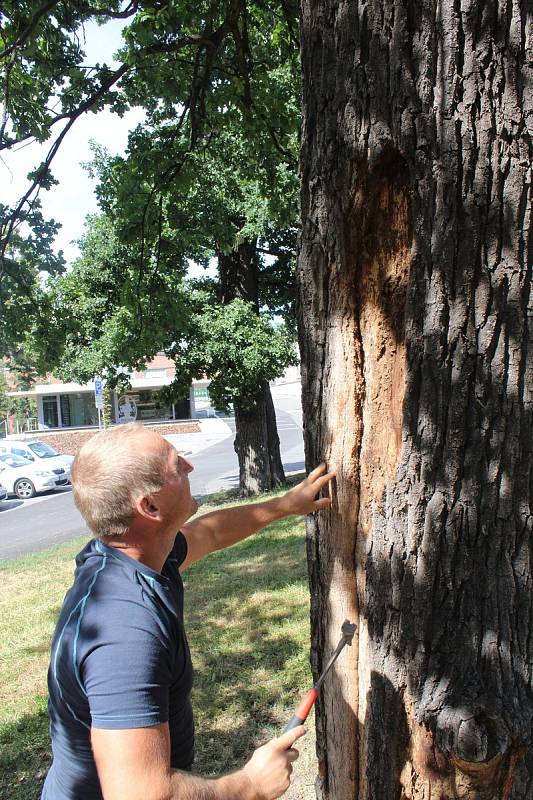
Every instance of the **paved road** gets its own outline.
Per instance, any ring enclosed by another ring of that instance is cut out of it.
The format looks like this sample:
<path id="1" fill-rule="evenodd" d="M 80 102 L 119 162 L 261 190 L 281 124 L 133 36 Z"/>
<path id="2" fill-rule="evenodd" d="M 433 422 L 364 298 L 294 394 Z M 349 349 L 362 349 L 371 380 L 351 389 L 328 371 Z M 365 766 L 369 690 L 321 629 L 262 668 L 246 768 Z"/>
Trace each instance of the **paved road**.
<path id="1" fill-rule="evenodd" d="M 70 486 L 47 493 L 27 501 L 11 500 L 0 502 L 0 559 L 7 559 L 34 552 L 88 533 L 84 522 L 74 505 Z M 188 453 L 188 445 L 195 468 L 190 477 L 193 494 L 197 497 L 223 489 L 232 488 L 238 485 L 238 461 L 233 447 L 234 433 L 234 420 L 226 419 L 226 427 L 220 425 L 218 433 L 201 439 L 201 435 L 169 437 Z M 300 407 L 293 398 L 282 398 L 276 402 L 276 409 L 283 461 L 286 471 L 291 472 L 304 470 Z"/>

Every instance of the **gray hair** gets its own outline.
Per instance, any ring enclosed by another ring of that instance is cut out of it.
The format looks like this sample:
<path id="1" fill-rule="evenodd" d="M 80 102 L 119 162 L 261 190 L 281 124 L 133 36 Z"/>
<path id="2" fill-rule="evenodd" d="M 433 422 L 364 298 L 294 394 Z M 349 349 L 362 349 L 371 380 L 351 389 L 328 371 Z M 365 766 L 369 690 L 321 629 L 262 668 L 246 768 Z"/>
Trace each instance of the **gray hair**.
<path id="1" fill-rule="evenodd" d="M 98 538 L 124 536 L 127 532 L 134 516 L 135 503 L 139 498 L 159 491 L 167 480 L 168 452 L 165 440 L 154 431 L 150 431 L 140 423 L 130 423 L 103 430 L 85 443 L 73 462 L 71 478 L 75 503 L 94 535 Z M 140 437 L 149 432 L 160 441 L 161 447 L 143 449 Z"/>

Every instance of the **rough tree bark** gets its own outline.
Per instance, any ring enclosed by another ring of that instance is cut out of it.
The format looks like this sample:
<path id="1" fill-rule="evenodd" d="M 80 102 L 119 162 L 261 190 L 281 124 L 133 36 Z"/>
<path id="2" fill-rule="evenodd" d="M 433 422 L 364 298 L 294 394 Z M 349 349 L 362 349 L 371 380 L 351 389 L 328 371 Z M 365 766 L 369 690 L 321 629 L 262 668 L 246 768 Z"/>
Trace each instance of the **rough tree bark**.
<path id="1" fill-rule="evenodd" d="M 281 459 L 275 412 L 268 382 L 264 381 L 257 389 L 257 393 L 252 397 L 234 399 L 236 435 L 234 446 L 239 461 L 239 480 L 240 492 L 244 495 L 255 495 L 273 488 L 285 482 L 285 476 Z M 243 242 L 231 254 L 219 254 L 218 260 L 222 302 L 228 303 L 237 297 L 254 303 L 257 313 L 259 313 L 259 289 L 256 246 L 254 242 Z"/>
<path id="2" fill-rule="evenodd" d="M 533 799 L 532 694 L 533 649 L 532 510 L 533 488 L 533 324 L 531 218 L 531 13 L 520 0 L 445 0 L 416 3 L 404 0 L 302 0 L 303 124 L 302 161 L 302 227 L 299 258 L 299 303 L 306 452 L 309 466 L 324 459 L 339 472 L 333 508 L 308 523 L 308 549 L 312 603 L 312 659 L 315 673 L 336 642 L 343 619 L 358 622 L 358 641 L 346 649 L 321 696 L 317 712 L 319 768 L 317 796 L 334 800 Z"/>

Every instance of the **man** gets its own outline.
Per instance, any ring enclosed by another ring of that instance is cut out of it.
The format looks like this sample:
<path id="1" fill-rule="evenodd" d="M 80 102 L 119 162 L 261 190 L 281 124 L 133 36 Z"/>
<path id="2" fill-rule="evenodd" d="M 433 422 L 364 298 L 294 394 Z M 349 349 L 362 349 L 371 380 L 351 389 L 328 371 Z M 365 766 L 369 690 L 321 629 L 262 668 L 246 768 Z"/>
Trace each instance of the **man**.
<path id="1" fill-rule="evenodd" d="M 307 514 L 330 505 L 330 498 L 314 499 L 332 478 L 321 465 L 307 479 L 281 497 L 251 505 L 216 511 L 187 523 L 198 507 L 191 495 L 188 476 L 193 468 L 162 436 L 136 422 L 99 433 L 84 446 L 74 462 L 71 476 L 75 501 L 95 537 L 78 555 L 74 584 L 66 595 L 53 640 L 48 680 L 50 725 L 54 760 L 43 789 L 42 800 L 274 800 L 286 791 L 297 753 L 292 744 L 307 731 L 302 725 L 257 749 L 243 769 L 209 781 L 191 774 L 194 732 L 191 703 L 192 667 L 183 621 L 183 588 L 180 573 L 203 556 L 242 540 L 273 521 L 291 514 Z"/>

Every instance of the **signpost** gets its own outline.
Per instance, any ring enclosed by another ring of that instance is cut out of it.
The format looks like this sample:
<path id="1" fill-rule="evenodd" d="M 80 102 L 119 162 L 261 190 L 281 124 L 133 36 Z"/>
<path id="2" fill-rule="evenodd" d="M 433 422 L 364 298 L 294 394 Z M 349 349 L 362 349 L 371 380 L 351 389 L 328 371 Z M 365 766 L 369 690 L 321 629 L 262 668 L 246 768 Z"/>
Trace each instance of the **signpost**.
<path id="1" fill-rule="evenodd" d="M 103 408 L 104 403 L 103 398 L 103 385 L 102 381 L 99 377 L 95 377 L 94 382 L 95 404 L 98 414 L 98 425 L 101 430 L 101 411 Z"/>

